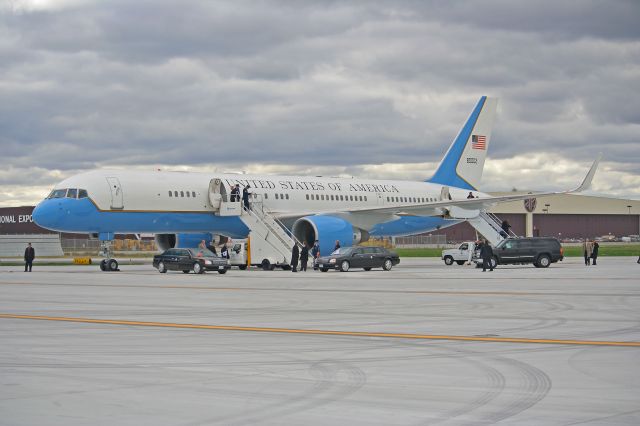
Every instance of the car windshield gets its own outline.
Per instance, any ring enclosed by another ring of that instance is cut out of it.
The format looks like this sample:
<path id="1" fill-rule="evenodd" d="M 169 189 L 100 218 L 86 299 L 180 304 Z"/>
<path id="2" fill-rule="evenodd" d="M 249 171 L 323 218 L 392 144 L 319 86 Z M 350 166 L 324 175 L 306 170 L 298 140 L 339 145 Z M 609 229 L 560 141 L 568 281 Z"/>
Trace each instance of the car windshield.
<path id="1" fill-rule="evenodd" d="M 199 248 L 197 249 L 192 249 L 188 250 L 191 252 L 192 257 L 217 257 L 214 253 L 207 249 L 203 249 Z"/>
<path id="2" fill-rule="evenodd" d="M 349 247 L 345 248 L 339 248 L 330 254 L 333 255 L 346 255 L 350 254 L 353 250 L 353 248 Z"/>

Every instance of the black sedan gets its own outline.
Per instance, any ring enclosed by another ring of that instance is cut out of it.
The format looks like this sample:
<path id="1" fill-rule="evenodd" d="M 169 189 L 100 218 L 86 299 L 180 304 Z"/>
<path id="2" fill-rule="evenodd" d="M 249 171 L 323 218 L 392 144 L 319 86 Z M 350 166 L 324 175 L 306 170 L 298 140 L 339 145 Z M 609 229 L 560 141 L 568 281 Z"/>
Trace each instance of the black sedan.
<path id="1" fill-rule="evenodd" d="M 217 256 L 207 249 L 188 249 L 174 248 L 166 250 L 163 254 L 154 256 L 153 265 L 161 273 L 165 273 L 169 270 L 180 270 L 184 273 L 188 273 L 192 271 L 197 274 L 201 274 L 208 270 L 214 270 L 223 275 L 230 267 L 228 260 Z"/>
<path id="2" fill-rule="evenodd" d="M 399 264 L 400 260 L 397 254 L 382 247 L 348 247 L 335 250 L 330 256 L 320 257 L 318 260 L 318 267 L 323 273 L 331 269 L 336 269 L 345 272 L 352 268 L 362 268 L 366 271 L 380 267 L 387 271 L 391 269 L 395 265 Z"/>

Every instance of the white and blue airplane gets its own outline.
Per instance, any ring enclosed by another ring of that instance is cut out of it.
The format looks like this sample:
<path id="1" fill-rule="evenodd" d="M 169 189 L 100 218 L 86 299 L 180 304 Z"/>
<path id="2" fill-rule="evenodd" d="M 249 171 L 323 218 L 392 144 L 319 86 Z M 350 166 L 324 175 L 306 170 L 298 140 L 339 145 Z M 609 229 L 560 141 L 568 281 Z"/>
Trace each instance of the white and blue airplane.
<path id="1" fill-rule="evenodd" d="M 195 247 L 202 239 L 209 240 L 218 235 L 233 238 L 246 238 L 250 230 L 238 216 L 222 216 L 217 213 L 209 195 L 214 181 L 228 194 L 232 185 L 250 185 L 254 202 L 260 200 L 265 211 L 279 219 L 299 241 L 311 244 L 318 239 L 321 253 L 331 253 L 336 239 L 345 247 L 366 240 L 369 236 L 401 236 L 417 234 L 443 228 L 474 217 L 499 203 L 558 193 L 553 192 L 493 197 L 478 190 L 489 145 L 498 99 L 482 97 L 446 153 L 432 177 L 424 181 L 377 180 L 352 178 L 151 171 L 98 170 L 75 175 L 57 184 L 47 198 L 38 204 L 33 213 L 33 219 L 41 227 L 62 232 L 96 234 L 102 240 L 112 240 L 115 234 L 154 233 L 161 248 L 175 247 Z M 598 163 L 597 158 L 580 186 L 562 193 L 579 192 L 589 187 Z M 468 198 L 470 192 L 475 198 Z"/>

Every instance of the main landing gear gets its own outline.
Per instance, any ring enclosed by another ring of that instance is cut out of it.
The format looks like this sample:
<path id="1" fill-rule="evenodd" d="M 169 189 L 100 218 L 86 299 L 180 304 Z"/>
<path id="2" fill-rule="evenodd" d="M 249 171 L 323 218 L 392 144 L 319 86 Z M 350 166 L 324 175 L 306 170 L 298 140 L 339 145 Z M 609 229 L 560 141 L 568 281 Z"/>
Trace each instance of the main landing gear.
<path id="1" fill-rule="evenodd" d="M 99 254 L 105 258 L 100 263 L 100 267 L 101 271 L 110 272 L 120 271 L 118 267 L 118 263 L 116 259 L 112 258 L 113 253 L 111 245 L 113 240 L 102 240 Z"/>

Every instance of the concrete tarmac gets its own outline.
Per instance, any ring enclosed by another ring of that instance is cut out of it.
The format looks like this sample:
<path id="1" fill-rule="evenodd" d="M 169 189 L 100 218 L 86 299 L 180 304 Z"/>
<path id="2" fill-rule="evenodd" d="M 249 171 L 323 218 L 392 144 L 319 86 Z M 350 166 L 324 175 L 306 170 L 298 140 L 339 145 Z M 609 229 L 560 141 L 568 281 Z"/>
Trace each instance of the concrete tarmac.
<path id="1" fill-rule="evenodd" d="M 633 257 L 600 258 L 596 266 L 585 267 L 581 259 L 571 258 L 543 270 L 528 266 L 507 266 L 485 273 L 469 266 L 446 266 L 437 259 L 405 259 L 391 271 L 297 272 L 249 270 L 199 275 L 176 273 L 160 274 L 150 266 L 125 266 L 121 272 L 103 273 L 94 266 L 42 266 L 27 274 L 19 267 L 0 267 L 0 425 L 329 425 L 478 425 L 494 423 L 524 425 L 640 425 L 640 266 Z"/>

